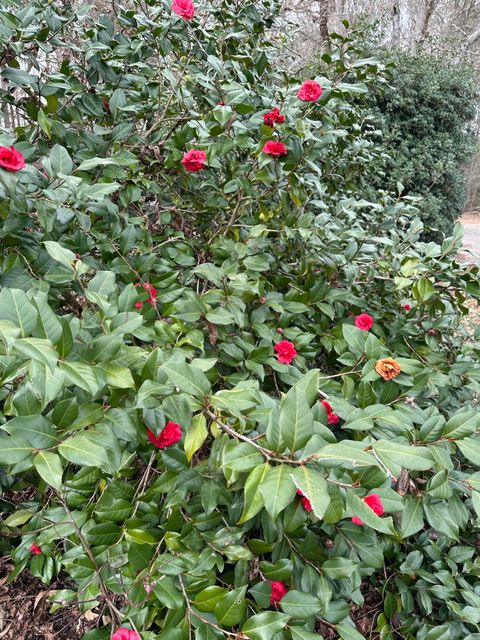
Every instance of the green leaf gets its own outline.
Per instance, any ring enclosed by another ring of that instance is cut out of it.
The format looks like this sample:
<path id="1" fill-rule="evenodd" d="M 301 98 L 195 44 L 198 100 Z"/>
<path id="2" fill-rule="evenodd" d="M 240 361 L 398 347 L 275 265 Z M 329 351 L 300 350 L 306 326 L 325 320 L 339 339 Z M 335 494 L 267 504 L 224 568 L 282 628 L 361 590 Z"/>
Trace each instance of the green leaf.
<path id="1" fill-rule="evenodd" d="M 63 470 L 60 458 L 57 454 L 46 451 L 41 451 L 33 458 L 34 465 L 37 471 L 42 478 L 48 484 L 59 491 L 62 491 L 62 480 Z"/>
<path id="2" fill-rule="evenodd" d="M 405 508 L 402 510 L 401 523 L 401 533 L 403 538 L 409 537 L 422 529 L 424 525 L 422 502 L 418 499 L 411 498 L 407 500 Z"/>
<path id="3" fill-rule="evenodd" d="M 343 441 L 337 444 L 327 445 L 314 454 L 316 462 L 322 466 L 330 467 L 345 466 L 354 468 L 359 467 L 378 466 L 378 462 L 371 454 L 364 452 L 360 442 L 357 446 L 351 441 Z"/>
<path id="4" fill-rule="evenodd" d="M 280 429 L 280 407 L 277 403 L 270 411 L 268 417 L 266 429 L 266 435 L 269 448 L 273 451 L 279 453 L 283 453 L 286 447 L 286 445 L 283 439 Z"/>
<path id="5" fill-rule="evenodd" d="M 451 439 L 460 439 L 472 434 L 480 427 L 480 413 L 477 411 L 468 407 L 466 407 L 453 414 L 445 425 L 442 432 L 442 436 Z"/>
<path id="6" fill-rule="evenodd" d="M 160 603 L 170 609 L 180 608 L 182 605 L 183 599 L 181 594 L 176 585 L 176 583 L 172 577 L 163 575 L 156 582 L 153 591 Z"/>
<path id="7" fill-rule="evenodd" d="M 293 562 L 288 558 L 282 558 L 273 564 L 269 562 L 265 561 L 260 562 L 260 567 L 262 572 L 267 579 L 275 581 L 280 581 L 288 579 L 291 575 L 293 570 Z"/>
<path id="8" fill-rule="evenodd" d="M 265 507 L 273 520 L 275 520 L 280 512 L 284 510 L 294 499 L 296 492 L 296 488 L 291 478 L 292 468 L 288 465 L 283 464 L 269 469 L 267 475 L 260 485 L 259 489 L 263 499 Z"/>
<path id="9" fill-rule="evenodd" d="M 24 438 L 29 444 L 31 448 L 48 448 L 56 445 L 58 441 L 55 430 L 50 420 L 42 415 L 37 414 L 35 415 L 26 415 L 18 416 L 1 425 L 1 428 L 14 435 Z"/>
<path id="10" fill-rule="evenodd" d="M 253 517 L 263 508 L 264 504 L 263 497 L 259 489 L 259 487 L 265 478 L 270 468 L 269 463 L 265 463 L 254 468 L 250 473 L 245 483 L 244 490 L 244 505 L 242 514 L 238 524 L 242 524 Z"/>
<path id="11" fill-rule="evenodd" d="M 109 468 L 109 462 L 107 452 L 104 447 L 99 445 L 94 442 L 94 433 L 91 433 L 91 437 L 81 434 L 69 438 L 59 445 L 58 449 L 61 455 L 67 460 L 81 466 L 101 467 L 102 469 Z"/>
<path id="12" fill-rule="evenodd" d="M 305 619 L 311 616 L 314 616 L 319 613 L 322 607 L 319 599 L 311 594 L 293 590 L 289 590 L 285 596 L 281 599 L 280 604 L 282 611 L 286 614 L 296 619 Z"/>
<path id="13" fill-rule="evenodd" d="M 354 574 L 360 564 L 351 558 L 336 557 L 324 562 L 321 566 L 322 572 L 329 578 L 333 580 L 349 578 Z"/>
<path id="14" fill-rule="evenodd" d="M 93 545 L 113 545 L 117 543 L 121 536 L 121 530 L 119 526 L 113 523 L 103 523 L 101 524 L 95 525 L 86 532 L 86 539 Z"/>
<path id="15" fill-rule="evenodd" d="M 223 466 L 233 471 L 244 472 L 249 471 L 253 468 L 262 464 L 263 458 L 259 451 L 252 444 L 244 442 L 233 443 L 233 446 L 229 447 L 224 456 L 223 462 Z"/>
<path id="16" fill-rule="evenodd" d="M 342 640 L 365 640 L 365 637 L 357 631 L 357 629 L 351 624 L 345 623 L 347 622 L 343 622 L 336 625 L 336 630 L 339 634 Z"/>
<path id="17" fill-rule="evenodd" d="M 56 366 L 58 359 L 58 355 L 53 346 L 50 340 L 39 338 L 23 338 L 15 341 L 14 346 L 14 351 L 28 358 L 35 360 L 44 364 L 53 372 Z"/>
<path id="18" fill-rule="evenodd" d="M 60 243 L 53 241 L 44 241 L 43 243 L 45 246 L 46 250 L 53 259 L 63 265 L 73 273 L 75 273 L 76 270 L 73 263 L 78 261 L 76 257 L 75 253 L 64 247 Z"/>
<path id="19" fill-rule="evenodd" d="M 243 586 L 229 592 L 216 604 L 214 612 L 219 624 L 226 627 L 231 627 L 239 623 L 245 614 L 246 608 L 245 595 L 247 586 Z"/>
<path id="20" fill-rule="evenodd" d="M 435 293 L 435 289 L 433 285 L 430 280 L 425 277 L 421 277 L 414 285 L 412 288 L 412 292 L 415 299 L 419 302 L 425 302 Z"/>
<path id="21" fill-rule="evenodd" d="M 68 384 L 75 385 L 88 392 L 93 397 L 98 391 L 100 387 L 96 373 L 92 366 L 81 362 L 61 362 L 60 367 L 66 372 L 66 380 Z"/>
<path id="22" fill-rule="evenodd" d="M 51 130 L 52 128 L 51 121 L 46 115 L 43 109 L 39 109 L 37 117 L 38 124 L 42 131 L 47 135 L 48 139 L 52 138 L 51 137 Z"/>
<path id="23" fill-rule="evenodd" d="M 94 157 L 83 161 L 77 168 L 76 171 L 87 171 L 91 169 L 96 168 L 99 166 L 114 165 L 118 165 L 118 162 L 113 158 L 108 158 Z"/>
<path id="24" fill-rule="evenodd" d="M 183 362 L 171 361 L 170 361 L 160 367 L 167 375 L 170 381 L 182 391 L 198 398 L 202 398 L 211 393 L 211 387 L 209 382 L 202 370 L 198 368 Z"/>
<path id="25" fill-rule="evenodd" d="M 49 159 L 53 175 L 62 174 L 67 175 L 71 173 L 73 168 L 73 163 L 69 154 L 67 150 L 59 144 L 55 144 L 52 148 Z"/>
<path id="26" fill-rule="evenodd" d="M 285 627 L 291 617 L 281 613 L 268 611 L 253 616 L 246 621 L 242 628 L 242 633 L 252 640 L 270 640 L 280 631 Z"/>
<path id="27" fill-rule="evenodd" d="M 328 491 L 327 483 L 322 475 L 317 471 L 302 465 L 294 469 L 291 476 L 296 486 L 311 503 L 313 512 L 319 519 L 323 517 L 330 503 L 330 497 Z"/>
<path id="28" fill-rule="evenodd" d="M 16 511 L 2 521 L 2 524 L 11 527 L 17 527 L 22 525 L 29 521 L 35 514 L 32 510 L 21 509 Z"/>
<path id="29" fill-rule="evenodd" d="M 372 446 L 377 454 L 394 475 L 399 476 L 402 467 L 409 470 L 420 471 L 432 468 L 434 461 L 432 455 L 429 450 L 425 447 L 408 446 L 394 441 L 380 440 Z"/>
<path id="30" fill-rule="evenodd" d="M 392 519 L 390 517 L 386 518 L 382 518 L 375 514 L 373 510 L 367 505 L 351 490 L 347 489 L 346 496 L 346 505 L 352 516 L 356 516 L 360 518 L 365 525 L 369 526 L 378 531 L 387 534 L 394 535 L 395 531 L 393 527 Z"/>
<path id="31" fill-rule="evenodd" d="M 37 321 L 38 314 L 36 308 L 29 300 L 24 291 L 17 289 L 9 289 L 5 288 L 0 291 L 0 320 L 6 320 L 11 322 L 20 329 L 22 337 L 27 337 L 34 331 Z"/>
<path id="32" fill-rule="evenodd" d="M 302 627 L 297 627 L 293 626 L 288 628 L 290 632 L 293 640 L 323 640 L 323 636 L 317 633 L 313 633 L 307 630 Z"/>
<path id="33" fill-rule="evenodd" d="M 311 407 L 318 398 L 319 374 L 320 374 L 319 369 L 311 369 L 294 384 L 294 388 L 304 393 Z"/>
<path id="34" fill-rule="evenodd" d="M 106 362 L 101 364 L 96 365 L 95 369 L 96 369 L 103 373 L 106 379 L 107 384 L 111 387 L 121 389 L 135 388 L 135 383 L 130 369 L 116 365 L 110 362 Z"/>
<path id="35" fill-rule="evenodd" d="M 343 336 L 348 345 L 349 351 L 357 357 L 362 356 L 365 351 L 365 345 L 367 338 L 369 334 L 367 331 L 363 331 L 357 327 L 353 325 L 347 324 L 343 324 L 342 327 Z"/>
<path id="36" fill-rule="evenodd" d="M 195 452 L 199 450 L 205 441 L 208 435 L 205 416 L 202 414 L 197 414 L 192 419 L 191 423 L 186 431 L 184 446 L 186 457 L 189 463 Z"/>
<path id="37" fill-rule="evenodd" d="M 111 271 L 98 271 L 95 275 L 89 282 L 87 288 L 87 293 L 94 294 L 99 297 L 106 299 L 116 292 L 116 282 L 115 273 Z"/>
<path id="38" fill-rule="evenodd" d="M 302 391 L 293 387 L 282 400 L 279 419 L 279 426 L 281 437 L 291 452 L 295 452 L 304 447 L 313 434 L 313 417 L 306 394 Z"/>
<path id="39" fill-rule="evenodd" d="M 0 437 L 0 465 L 12 465 L 24 460 L 30 456 L 32 452 L 32 446 L 23 438 L 19 436 L 14 436 L 8 437 Z"/>
<path id="40" fill-rule="evenodd" d="M 215 585 L 207 587 L 198 593 L 197 593 L 192 603 L 198 610 L 205 612 L 210 612 L 214 610 L 218 602 L 223 598 L 227 591 L 225 588 Z"/>
<path id="41" fill-rule="evenodd" d="M 455 443 L 465 457 L 471 462 L 480 468 L 480 439 L 474 438 L 465 438 L 467 439 L 460 440 Z"/>
<path id="42" fill-rule="evenodd" d="M 38 337 L 44 338 L 49 340 L 54 344 L 61 339 L 63 328 L 61 323 L 45 298 L 37 295 L 34 299 L 34 303 L 38 311 L 38 315 L 35 332 Z"/>

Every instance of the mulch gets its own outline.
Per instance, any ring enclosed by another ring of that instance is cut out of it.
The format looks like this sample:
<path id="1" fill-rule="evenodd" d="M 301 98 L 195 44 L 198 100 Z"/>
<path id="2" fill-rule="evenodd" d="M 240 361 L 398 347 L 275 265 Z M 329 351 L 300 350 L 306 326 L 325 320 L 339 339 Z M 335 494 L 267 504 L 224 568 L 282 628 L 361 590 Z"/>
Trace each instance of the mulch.
<path id="1" fill-rule="evenodd" d="M 48 613 L 52 605 L 47 599 L 53 590 L 71 588 L 72 584 L 60 578 L 56 580 L 50 585 L 45 585 L 26 570 L 11 584 L 6 584 L 9 575 L 14 567 L 7 559 L 3 557 L 0 561 L 0 640 L 81 640 L 85 633 L 98 624 L 98 615 L 90 613 L 86 615 L 80 612 L 76 605 L 68 605 L 52 614 Z"/>

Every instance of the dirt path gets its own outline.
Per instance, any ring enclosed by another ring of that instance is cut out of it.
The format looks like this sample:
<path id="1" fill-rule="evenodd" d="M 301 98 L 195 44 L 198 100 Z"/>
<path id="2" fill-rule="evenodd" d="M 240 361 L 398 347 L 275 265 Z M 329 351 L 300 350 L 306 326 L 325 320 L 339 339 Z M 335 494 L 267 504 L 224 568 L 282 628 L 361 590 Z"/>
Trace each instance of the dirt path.
<path id="1" fill-rule="evenodd" d="M 466 213 L 459 219 L 464 229 L 464 250 L 459 255 L 459 259 L 463 262 L 478 264 L 480 265 L 480 215 L 475 213 Z"/>

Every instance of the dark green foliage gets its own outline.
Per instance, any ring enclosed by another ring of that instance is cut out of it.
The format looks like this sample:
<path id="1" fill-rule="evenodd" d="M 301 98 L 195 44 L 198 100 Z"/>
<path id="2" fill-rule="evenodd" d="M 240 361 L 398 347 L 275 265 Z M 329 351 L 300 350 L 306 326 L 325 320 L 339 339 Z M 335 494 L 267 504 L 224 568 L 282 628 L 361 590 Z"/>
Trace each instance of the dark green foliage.
<path id="1" fill-rule="evenodd" d="M 466 183 L 464 170 L 476 149 L 476 139 L 469 125 L 475 115 L 478 99 L 476 84 L 472 68 L 447 58 L 421 53 L 415 56 L 401 52 L 392 57 L 390 52 L 383 52 L 382 59 L 394 62 L 388 87 L 377 85 L 372 95 L 375 109 L 379 111 L 379 127 L 384 131 L 384 142 L 389 159 L 386 164 L 385 171 L 375 184 L 396 191 L 398 183 L 402 194 L 422 196 L 422 201 L 419 206 L 422 219 L 438 238 L 451 232 L 454 222 L 462 212 L 466 196 Z"/>

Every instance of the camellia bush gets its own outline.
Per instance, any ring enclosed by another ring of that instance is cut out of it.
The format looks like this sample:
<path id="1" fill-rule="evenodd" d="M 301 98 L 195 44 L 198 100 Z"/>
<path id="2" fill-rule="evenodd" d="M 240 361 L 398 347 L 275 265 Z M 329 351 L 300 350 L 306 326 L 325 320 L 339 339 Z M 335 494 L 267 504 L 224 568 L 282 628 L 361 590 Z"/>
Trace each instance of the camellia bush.
<path id="1" fill-rule="evenodd" d="M 275 61 L 277 3 L 224 0 L 194 5 L 188 0 L 133 2 L 103 15 L 61 2 L 11 1 L 0 13 L 2 76 L 0 98 L 6 115 L 14 109 L 19 119 L 0 136 L 0 311 L 2 550 L 16 563 L 10 582 L 26 569 L 47 584 L 58 574 L 66 587 L 50 594 L 52 611 L 76 603 L 81 612 L 96 611 L 103 626 L 89 631 L 84 640 L 217 640 L 281 640 L 362 639 L 477 640 L 480 630 L 478 527 L 480 512 L 480 420 L 476 405 L 480 376 L 476 336 L 466 341 L 461 324 L 468 298 L 479 298 L 478 269 L 457 264 L 461 229 L 441 245 L 421 242 L 416 200 L 379 190 L 371 201 L 359 198 L 376 173 L 383 150 L 365 103 L 385 71 L 376 59 L 360 59 L 349 37 L 337 37 L 321 77 L 292 76 Z"/>

